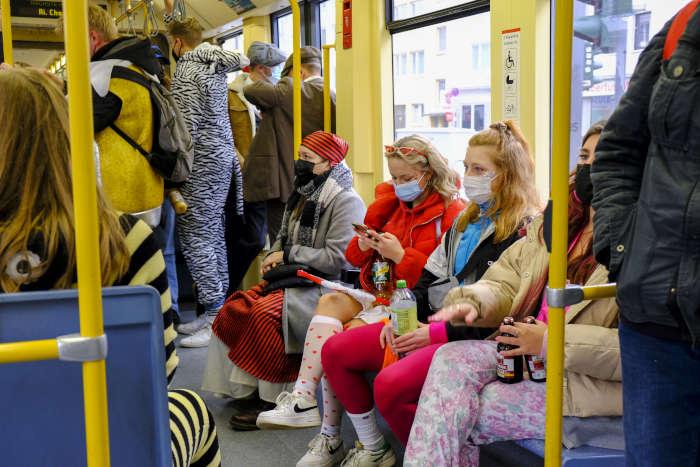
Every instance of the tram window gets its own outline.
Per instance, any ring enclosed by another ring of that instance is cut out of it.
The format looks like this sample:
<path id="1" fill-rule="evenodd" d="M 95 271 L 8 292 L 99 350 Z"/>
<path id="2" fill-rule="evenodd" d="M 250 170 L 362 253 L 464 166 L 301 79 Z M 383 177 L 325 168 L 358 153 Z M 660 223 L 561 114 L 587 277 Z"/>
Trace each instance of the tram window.
<path id="1" fill-rule="evenodd" d="M 391 10 L 392 16 L 391 20 L 396 21 L 410 18 L 428 13 L 430 13 L 451 7 L 465 4 L 466 3 L 472 3 L 464 0 L 393 0 Z"/>
<path id="2" fill-rule="evenodd" d="M 445 26 L 441 26 L 437 28 L 438 38 L 438 52 L 442 52 L 446 51 L 447 47 L 447 29 Z"/>
<path id="3" fill-rule="evenodd" d="M 291 54 L 293 50 L 293 18 L 291 13 L 290 13 L 276 17 L 273 20 L 276 33 L 274 42 L 287 56 Z"/>
<path id="4" fill-rule="evenodd" d="M 663 2 L 655 0 L 574 0 L 574 35 L 572 61 L 572 87 L 570 165 L 573 169 L 577 162 L 579 144 L 583 135 L 592 123 L 610 116 L 625 91 L 641 53 L 651 39 L 676 12 L 686 4 L 688 0 L 667 0 Z"/>
<path id="5" fill-rule="evenodd" d="M 325 0 L 319 4 L 319 20 L 321 45 L 335 44 L 336 40 L 336 29 L 335 31 L 336 19 L 335 0 Z M 336 75 L 336 55 L 334 50 L 330 50 L 330 76 L 331 88 L 335 89 Z M 324 75 L 326 72 L 324 69 Z"/>
<path id="6" fill-rule="evenodd" d="M 235 35 L 227 38 L 226 38 L 221 42 L 221 46 L 223 50 L 231 51 L 244 52 L 243 36 L 242 32 Z M 227 81 L 230 83 L 240 74 L 241 71 L 227 74 Z"/>
<path id="7" fill-rule="evenodd" d="M 392 39 L 394 59 L 393 82 L 395 135 L 396 139 L 416 133 L 429 138 L 449 161 L 452 168 L 463 171 L 462 163 L 468 139 L 479 129 L 483 129 L 490 119 L 491 94 L 490 90 L 489 45 L 484 39 L 490 37 L 490 15 L 488 11 L 443 22 L 394 33 Z M 469 67 L 472 50 L 476 50 L 478 67 Z M 394 7 L 409 2 L 394 0 Z M 440 39 L 443 34 L 450 39 L 442 44 Z M 455 66 L 455 63 L 467 62 L 467 66 Z M 435 1 L 443 8 L 447 2 Z M 432 1 L 424 3 L 432 9 Z"/>

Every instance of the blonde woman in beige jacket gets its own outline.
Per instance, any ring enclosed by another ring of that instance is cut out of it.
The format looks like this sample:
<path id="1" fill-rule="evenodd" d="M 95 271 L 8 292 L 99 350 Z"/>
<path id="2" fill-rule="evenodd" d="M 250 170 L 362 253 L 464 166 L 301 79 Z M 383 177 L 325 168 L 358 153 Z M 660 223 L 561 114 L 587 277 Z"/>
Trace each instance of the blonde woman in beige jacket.
<path id="1" fill-rule="evenodd" d="M 517 384 L 503 384 L 496 379 L 497 341 L 519 346 L 503 355 L 545 355 L 547 308 L 542 298 L 547 279 L 549 255 L 543 239 L 543 220 L 539 218 L 529 225 L 527 236 L 508 248 L 477 283 L 452 289 L 445 299 L 445 308 L 431 318 L 469 326 L 497 327 L 507 315 L 515 318 L 516 326 L 501 326 L 501 330 L 515 337 L 498 337 L 494 340 L 453 342 L 440 348 L 435 355 L 423 390 L 405 454 L 404 466 L 445 465 L 479 466 L 479 445 L 503 440 L 544 438 L 545 410 L 545 384 L 526 379 Z M 564 415 L 573 417 L 618 416 L 622 414 L 621 371 L 617 331 L 618 309 L 613 298 L 593 302 L 585 301 L 569 308 L 566 313 L 564 395 Z M 569 264 L 567 275 L 571 283 L 590 285 L 607 283 L 607 269 L 595 263 L 591 250 L 592 225 L 590 165 L 602 125 L 596 125 L 587 133 L 581 150 L 580 163 L 570 181 L 569 220 Z M 526 324 L 521 322 L 527 315 L 537 315 L 538 324 Z"/>

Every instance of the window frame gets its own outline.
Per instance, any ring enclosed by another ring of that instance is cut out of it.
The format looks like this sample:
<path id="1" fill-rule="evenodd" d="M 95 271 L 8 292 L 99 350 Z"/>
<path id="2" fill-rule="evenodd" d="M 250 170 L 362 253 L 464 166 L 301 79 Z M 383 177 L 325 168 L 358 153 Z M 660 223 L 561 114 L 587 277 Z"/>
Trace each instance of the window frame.
<path id="1" fill-rule="evenodd" d="M 336 1 L 334 0 L 299 0 L 298 2 L 301 16 L 300 20 L 301 30 L 301 46 L 313 46 L 320 49 L 322 47 L 321 40 L 320 5 L 326 1 Z M 271 42 L 279 47 L 279 32 L 277 22 L 280 18 L 292 14 L 291 7 L 285 7 L 269 14 L 271 31 Z"/>
<path id="2" fill-rule="evenodd" d="M 385 0 L 386 27 L 390 34 L 394 34 L 428 26 L 490 11 L 490 0 L 473 0 L 467 3 L 450 7 L 405 19 L 398 20 L 394 20 L 393 15 L 393 0 Z"/>
<path id="3" fill-rule="evenodd" d="M 227 31 L 224 35 L 221 36 L 216 38 L 217 43 L 220 47 L 223 46 L 223 43 L 238 36 L 243 36 L 243 31 L 242 27 L 238 28 L 231 31 Z"/>

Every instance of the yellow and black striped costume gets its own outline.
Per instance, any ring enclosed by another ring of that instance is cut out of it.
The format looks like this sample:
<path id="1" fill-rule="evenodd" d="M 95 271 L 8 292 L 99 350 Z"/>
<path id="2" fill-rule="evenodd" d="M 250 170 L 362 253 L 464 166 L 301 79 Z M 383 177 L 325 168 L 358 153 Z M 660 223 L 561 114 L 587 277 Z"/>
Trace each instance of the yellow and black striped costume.
<path id="1" fill-rule="evenodd" d="M 158 243 L 151 230 L 144 222 L 125 214 L 120 217 L 120 222 L 126 234 L 126 242 L 130 257 L 129 271 L 113 285 L 148 285 L 153 287 L 160 293 L 164 328 L 164 338 L 166 354 L 166 372 L 169 384 L 172 379 L 179 361 L 175 349 L 174 340 L 176 335 L 172 319 L 171 296 L 166 275 L 164 259 Z M 194 466 L 199 467 L 210 467 L 220 466 L 221 461 L 214 419 L 201 398 L 191 390 L 175 389 L 168 392 L 171 438 L 171 450 L 174 467 Z M 36 281 L 22 286 L 21 291 L 44 290 L 51 289 L 66 268 L 66 260 L 59 255 L 48 267 L 45 273 Z M 33 251 L 42 251 L 40 245 L 29 245 Z"/>

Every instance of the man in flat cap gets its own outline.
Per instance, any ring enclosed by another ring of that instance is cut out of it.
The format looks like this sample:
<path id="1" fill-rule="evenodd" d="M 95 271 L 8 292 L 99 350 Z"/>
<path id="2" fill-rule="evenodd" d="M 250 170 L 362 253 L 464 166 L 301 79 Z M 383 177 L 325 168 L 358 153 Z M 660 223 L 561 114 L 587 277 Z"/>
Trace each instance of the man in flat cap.
<path id="1" fill-rule="evenodd" d="M 228 111 L 235 144 L 241 165 L 243 168 L 260 119 L 260 111 L 246 99 L 243 92 L 244 87 L 258 81 L 267 81 L 273 84 L 278 80 L 273 78 L 273 68 L 279 68 L 285 62 L 286 56 L 283 52 L 272 44 L 256 41 L 249 46 L 247 53 L 251 64 L 228 85 Z M 250 265 L 264 246 L 267 233 L 266 201 L 250 202 L 244 195 L 244 213 L 240 216 L 235 209 L 235 198 L 227 200 L 226 211 L 226 240 L 229 277 L 229 285 L 228 296 L 238 289 Z"/>
<path id="2" fill-rule="evenodd" d="M 244 195 L 246 200 L 250 202 L 264 201 L 266 206 L 269 238 L 271 245 L 275 241 L 280 228 L 286 202 L 293 189 L 294 167 L 293 140 L 293 104 L 292 55 L 286 61 L 280 81 L 274 85 L 265 80 L 260 80 L 244 89 L 245 98 L 262 112 L 262 118 L 257 132 L 251 144 L 244 171 Z M 302 137 L 323 128 L 323 79 L 321 75 L 321 53 L 319 49 L 309 46 L 301 48 Z M 331 95 L 331 107 L 332 133 L 335 129 L 335 94 Z"/>

